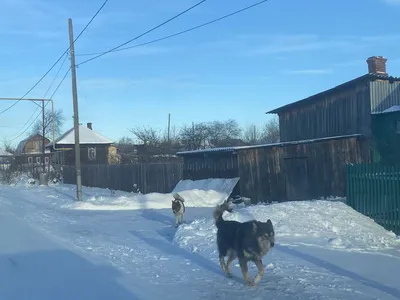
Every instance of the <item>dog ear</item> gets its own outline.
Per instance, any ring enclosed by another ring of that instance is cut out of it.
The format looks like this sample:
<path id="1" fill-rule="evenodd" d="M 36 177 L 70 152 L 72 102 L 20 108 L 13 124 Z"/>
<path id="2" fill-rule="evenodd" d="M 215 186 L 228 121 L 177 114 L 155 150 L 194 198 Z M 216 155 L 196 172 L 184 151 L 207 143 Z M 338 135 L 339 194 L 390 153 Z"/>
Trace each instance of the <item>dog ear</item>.
<path id="1" fill-rule="evenodd" d="M 253 221 L 253 233 L 257 233 L 258 228 L 256 222 L 257 221 Z"/>

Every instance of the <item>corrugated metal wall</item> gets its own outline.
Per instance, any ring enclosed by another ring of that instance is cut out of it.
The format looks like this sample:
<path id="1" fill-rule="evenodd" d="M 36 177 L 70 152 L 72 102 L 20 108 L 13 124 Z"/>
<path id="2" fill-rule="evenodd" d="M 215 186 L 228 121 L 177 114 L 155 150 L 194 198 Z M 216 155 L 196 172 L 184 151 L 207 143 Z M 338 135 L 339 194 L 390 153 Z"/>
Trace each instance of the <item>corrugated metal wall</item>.
<path id="1" fill-rule="evenodd" d="M 377 80 L 370 83 L 371 108 L 371 112 L 381 112 L 395 105 L 400 105 L 400 82 L 398 81 L 391 83 L 387 80 Z"/>

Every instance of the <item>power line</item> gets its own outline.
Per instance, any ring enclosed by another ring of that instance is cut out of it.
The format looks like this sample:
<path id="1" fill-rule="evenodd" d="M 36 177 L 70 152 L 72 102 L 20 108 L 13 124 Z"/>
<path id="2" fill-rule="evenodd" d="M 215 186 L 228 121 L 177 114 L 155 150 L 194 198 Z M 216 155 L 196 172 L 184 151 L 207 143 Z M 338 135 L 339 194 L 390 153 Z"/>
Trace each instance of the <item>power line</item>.
<path id="1" fill-rule="evenodd" d="M 29 130 L 34 123 L 39 117 L 41 114 L 41 112 L 39 112 L 39 113 L 33 120 L 27 128 L 17 136 L 12 139 L 8 140 L 5 141 L 7 142 L 11 142 L 17 139 L 23 135 L 23 134 Z M 52 99 L 66 78 L 70 70 L 70 68 L 69 68 L 56 88 L 50 98 L 51 99 Z M 49 101 L 45 104 L 44 108 L 48 105 Z"/>
<path id="2" fill-rule="evenodd" d="M 7 108 L 1 111 L 0 110 L 0 115 L 6 112 L 16 105 L 17 104 L 31 92 L 49 73 L 57 64 L 69 50 L 70 48 L 69 46 L 61 55 L 56 61 L 44 75 L 27 91 L 22 97 Z M 78 35 L 74 40 L 74 44 L 88 27 L 100 12 L 109 0 L 105 0 L 104 2 L 91 19 Z"/>
<path id="3" fill-rule="evenodd" d="M 111 52 L 113 52 L 120 48 L 145 35 L 166 24 L 186 13 L 205 2 L 207 0 L 203 0 L 199 2 L 180 13 L 165 21 L 160 24 L 141 34 L 111 49 L 107 51 L 101 53 L 95 56 L 78 64 L 77 67 L 90 61 L 94 60 Z"/>
<path id="4" fill-rule="evenodd" d="M 53 79 L 53 80 L 44 95 L 43 98 L 47 98 L 46 97 L 49 91 L 53 85 L 59 74 L 68 56 L 68 54 L 65 54 L 64 60 L 63 60 L 61 65 Z M 39 106 L 28 119 L 22 127 L 23 129 L 26 126 L 36 113 L 41 107 L 40 104 Z M 31 126 L 27 127 L 30 128 L 30 127 Z M 47 103 L 46 104 L 47 106 Z"/>
<path id="5" fill-rule="evenodd" d="M 153 40 L 143 43 L 131 46 L 121 48 L 111 51 L 112 52 L 117 52 L 139 47 L 154 43 L 161 41 L 187 33 L 206 26 L 217 22 L 235 15 L 255 7 L 268 1 L 270 0 L 264 0 L 259 2 L 241 9 L 213 20 L 187 29 L 167 36 Z M 98 53 L 76 54 L 76 56 L 92 56 L 101 54 L 103 52 L 96 52 Z M 86 62 L 81 63 L 82 64 Z"/>

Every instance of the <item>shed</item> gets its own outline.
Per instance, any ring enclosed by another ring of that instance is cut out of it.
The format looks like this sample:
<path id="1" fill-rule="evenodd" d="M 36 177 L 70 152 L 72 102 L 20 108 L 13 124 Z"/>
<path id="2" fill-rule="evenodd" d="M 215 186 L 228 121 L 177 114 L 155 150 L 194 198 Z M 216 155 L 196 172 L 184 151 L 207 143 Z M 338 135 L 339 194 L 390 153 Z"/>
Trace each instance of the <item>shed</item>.
<path id="1" fill-rule="evenodd" d="M 361 134 L 340 136 L 263 145 L 219 148 L 178 152 L 177 155 L 182 156 L 184 161 L 183 174 L 183 179 L 228 178 L 240 177 L 238 185 L 233 192 L 251 198 L 253 203 L 277 201 L 313 199 L 322 197 L 337 196 L 341 197 L 345 196 L 345 166 L 349 163 L 360 163 L 369 161 L 369 144 L 367 139 Z"/>

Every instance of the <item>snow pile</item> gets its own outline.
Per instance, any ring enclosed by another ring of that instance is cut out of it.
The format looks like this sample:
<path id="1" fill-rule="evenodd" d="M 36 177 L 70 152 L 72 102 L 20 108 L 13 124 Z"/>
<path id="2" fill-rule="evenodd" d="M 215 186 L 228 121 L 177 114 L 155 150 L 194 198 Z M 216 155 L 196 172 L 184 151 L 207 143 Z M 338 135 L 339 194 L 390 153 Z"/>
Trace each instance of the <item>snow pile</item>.
<path id="1" fill-rule="evenodd" d="M 255 219 L 266 222 L 269 218 L 273 222 L 276 234 L 277 244 L 293 246 L 314 246 L 332 249 L 354 251 L 372 251 L 392 249 L 400 250 L 400 243 L 395 234 L 386 230 L 371 219 L 357 212 L 345 204 L 338 201 L 334 202 L 318 200 L 316 201 L 308 201 L 290 202 L 267 205 L 259 205 L 236 210 L 232 213 L 225 212 L 223 216 L 225 220 L 234 220 L 243 222 Z M 181 226 L 176 233 L 174 240 L 180 246 L 194 251 L 198 250 L 215 252 L 215 240 L 216 228 L 210 215 L 210 218 L 196 220 L 190 224 Z"/>
<path id="2" fill-rule="evenodd" d="M 157 193 L 139 194 L 116 191 L 114 195 L 111 195 L 111 191 L 97 188 L 84 188 L 84 201 L 80 202 L 66 203 L 61 207 L 65 208 L 83 210 L 128 210 L 151 209 L 170 209 L 173 198 L 172 193 L 165 194 Z M 225 200 L 225 194 L 212 190 L 207 191 L 194 189 L 196 190 L 188 190 L 180 192 L 179 193 L 185 200 L 186 207 L 213 207 Z"/>
<path id="3" fill-rule="evenodd" d="M 185 200 L 186 207 L 213 207 L 227 199 L 240 178 L 225 179 L 215 178 L 207 179 L 194 181 L 190 180 L 181 180 L 176 186 L 172 192 L 167 194 L 155 193 L 144 194 L 138 193 L 130 193 L 118 191 L 113 191 L 113 194 L 108 190 L 96 188 L 85 188 L 85 196 L 83 202 L 75 203 L 70 203 L 63 206 L 65 208 L 88 210 L 127 210 L 150 209 L 171 209 L 171 202 L 173 198 L 172 193 L 177 191 Z"/>

